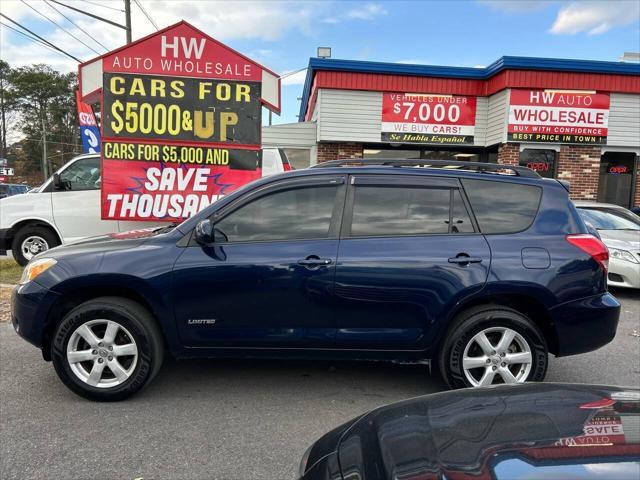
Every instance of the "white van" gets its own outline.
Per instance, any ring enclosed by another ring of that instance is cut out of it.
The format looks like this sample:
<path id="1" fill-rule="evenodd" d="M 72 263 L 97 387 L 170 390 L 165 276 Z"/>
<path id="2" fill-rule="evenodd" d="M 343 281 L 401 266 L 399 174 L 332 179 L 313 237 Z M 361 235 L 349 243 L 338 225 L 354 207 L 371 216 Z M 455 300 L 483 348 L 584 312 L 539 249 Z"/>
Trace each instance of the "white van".
<path id="1" fill-rule="evenodd" d="M 19 264 L 24 265 L 36 254 L 64 243 L 69 243 L 87 237 L 142 228 L 148 228 L 158 224 L 151 222 L 102 220 L 100 210 L 100 156 L 95 154 L 77 156 L 62 167 L 42 185 L 28 193 L 0 199 L 0 255 L 6 255 L 7 250 L 11 250 L 13 256 Z M 263 149 L 263 176 L 290 170 L 289 163 L 283 151 L 279 149 Z"/>

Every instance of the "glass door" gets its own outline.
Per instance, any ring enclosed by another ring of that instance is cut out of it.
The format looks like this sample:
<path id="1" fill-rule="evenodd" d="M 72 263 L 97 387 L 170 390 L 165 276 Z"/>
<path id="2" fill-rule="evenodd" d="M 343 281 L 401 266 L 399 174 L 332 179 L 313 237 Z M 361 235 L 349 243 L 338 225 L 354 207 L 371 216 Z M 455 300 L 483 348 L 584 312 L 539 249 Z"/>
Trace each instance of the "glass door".
<path id="1" fill-rule="evenodd" d="M 616 204 L 627 208 L 631 206 L 633 187 L 633 180 L 635 172 L 635 161 L 636 157 L 635 153 L 629 152 L 605 152 L 602 157 L 600 166 L 598 192 L 598 201 L 600 202 Z"/>

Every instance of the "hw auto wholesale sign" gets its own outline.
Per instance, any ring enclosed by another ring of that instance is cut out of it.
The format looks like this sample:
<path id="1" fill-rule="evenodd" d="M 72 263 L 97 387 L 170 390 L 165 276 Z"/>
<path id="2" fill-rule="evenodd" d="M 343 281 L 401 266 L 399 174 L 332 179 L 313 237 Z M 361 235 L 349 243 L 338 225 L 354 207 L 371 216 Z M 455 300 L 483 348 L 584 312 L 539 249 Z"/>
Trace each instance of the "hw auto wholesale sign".
<path id="1" fill-rule="evenodd" d="M 82 98 L 95 99 L 98 82 L 102 103 L 102 218 L 128 220 L 179 220 L 191 216 L 223 195 L 261 176 L 261 116 L 262 104 L 278 113 L 280 97 L 278 76 L 184 22 L 175 25 L 80 66 Z"/>
<path id="2" fill-rule="evenodd" d="M 441 144 L 445 145 L 473 143 L 476 111 L 476 96 L 467 96 L 384 92 L 382 102 L 381 140 L 387 142 Z"/>
<path id="3" fill-rule="evenodd" d="M 533 90 L 513 89 L 510 95 L 510 101 L 508 131 L 508 141 L 523 142 L 541 142 L 587 144 L 606 144 L 610 101 L 609 94 L 588 92 L 579 92 L 544 90 Z"/>

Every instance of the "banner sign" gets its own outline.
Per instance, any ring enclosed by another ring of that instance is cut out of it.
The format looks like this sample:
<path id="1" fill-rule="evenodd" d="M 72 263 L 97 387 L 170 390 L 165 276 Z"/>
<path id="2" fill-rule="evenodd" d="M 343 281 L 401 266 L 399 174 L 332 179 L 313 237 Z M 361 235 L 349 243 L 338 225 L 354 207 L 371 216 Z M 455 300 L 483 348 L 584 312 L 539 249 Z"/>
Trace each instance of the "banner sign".
<path id="1" fill-rule="evenodd" d="M 382 106 L 381 140 L 387 142 L 433 144 L 440 144 L 445 145 L 473 143 L 476 111 L 476 97 L 468 96 L 383 92 Z"/>
<path id="2" fill-rule="evenodd" d="M 82 101 L 79 91 L 77 89 L 76 96 L 80 133 L 82 141 L 84 153 L 96 153 L 100 152 L 100 133 L 92 107 L 86 103 Z"/>
<path id="3" fill-rule="evenodd" d="M 181 78 L 144 75 L 116 74 L 104 73 L 104 103 L 107 107 L 104 112 L 104 136 L 110 138 L 127 138 L 231 143 L 246 145 L 260 145 L 260 82 L 242 82 L 223 80 L 210 80 L 198 78 Z"/>
<path id="4" fill-rule="evenodd" d="M 512 89 L 510 96 L 510 103 L 508 125 L 508 141 L 519 142 L 569 143 L 578 144 L 605 144 L 607 139 L 610 102 L 609 94 L 599 93 L 558 91 L 550 90 L 532 90 Z"/>
<path id="5" fill-rule="evenodd" d="M 93 86 L 101 85 L 102 103 L 102 135 L 101 170 L 102 218 L 122 220 L 179 221 L 193 215 L 222 196 L 247 183 L 261 177 L 261 114 L 263 105 L 279 110 L 279 80 L 275 74 L 184 22 L 181 22 L 80 66 L 81 88 L 87 97 L 94 97 Z"/>
<path id="6" fill-rule="evenodd" d="M 108 165 L 102 178 L 103 216 L 110 218 L 120 218 L 144 220 L 163 220 L 189 217 L 239 186 L 254 180 L 259 169 L 261 152 L 257 150 L 147 143 L 143 142 L 119 142 L 105 141 L 103 145 L 103 162 Z"/>

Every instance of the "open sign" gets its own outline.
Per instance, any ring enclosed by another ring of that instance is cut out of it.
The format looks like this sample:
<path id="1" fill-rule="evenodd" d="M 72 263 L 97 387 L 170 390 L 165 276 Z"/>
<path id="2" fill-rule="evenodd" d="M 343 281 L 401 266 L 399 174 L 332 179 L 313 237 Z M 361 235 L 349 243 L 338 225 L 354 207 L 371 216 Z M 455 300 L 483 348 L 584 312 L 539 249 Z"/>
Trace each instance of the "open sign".
<path id="1" fill-rule="evenodd" d="M 531 169 L 537 172 L 541 171 L 544 172 L 549 172 L 551 169 L 551 164 L 546 162 L 528 162 L 526 166 Z"/>
<path id="2" fill-rule="evenodd" d="M 625 165 L 613 165 L 615 166 L 610 166 L 608 170 L 608 173 L 613 174 L 626 174 L 630 173 L 629 168 Z"/>

